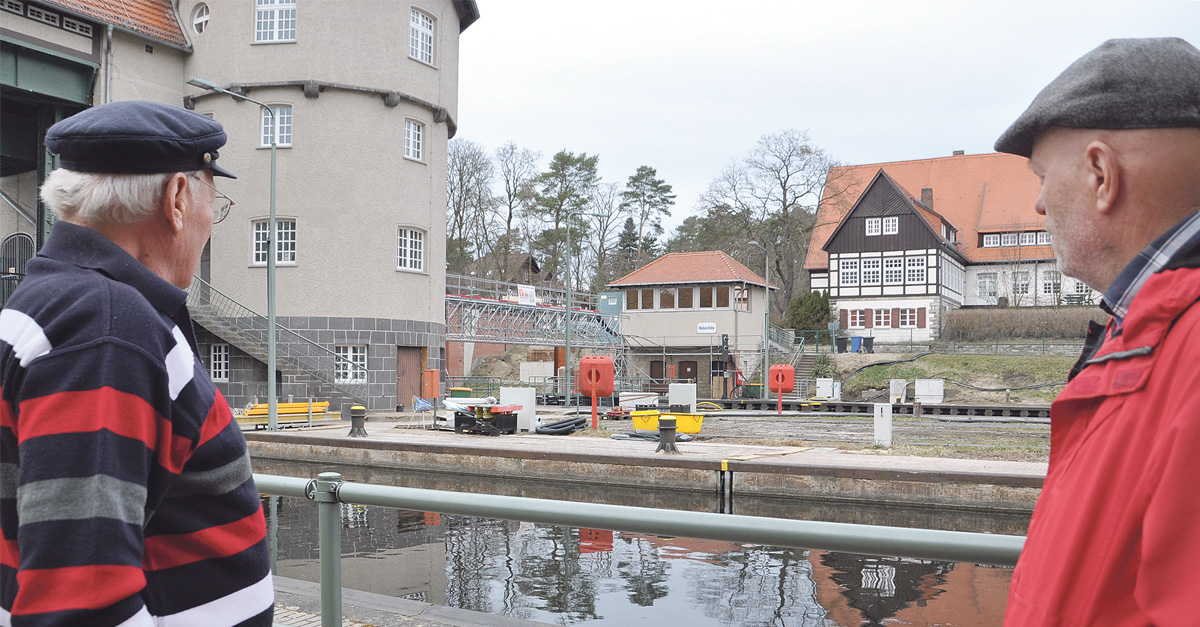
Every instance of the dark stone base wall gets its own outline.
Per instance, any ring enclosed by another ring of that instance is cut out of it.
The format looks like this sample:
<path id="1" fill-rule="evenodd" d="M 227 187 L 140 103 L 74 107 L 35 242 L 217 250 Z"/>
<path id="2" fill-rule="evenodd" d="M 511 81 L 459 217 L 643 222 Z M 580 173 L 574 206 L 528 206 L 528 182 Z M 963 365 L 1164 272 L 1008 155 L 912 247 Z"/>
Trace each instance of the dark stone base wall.
<path id="1" fill-rule="evenodd" d="M 367 365 L 369 372 L 369 387 L 368 409 L 395 409 L 397 402 L 397 347 L 427 348 L 428 360 L 424 367 L 441 371 L 440 379 L 445 380 L 444 324 L 409 320 L 336 317 L 280 317 L 276 318 L 279 324 L 316 343 L 333 350 L 335 345 L 344 344 L 367 345 Z M 255 402 L 267 402 L 266 364 L 238 348 L 234 343 L 216 336 L 201 327 L 196 328 L 203 363 L 208 366 L 211 343 L 220 342 L 230 343 L 230 372 L 228 382 L 216 382 L 231 407 L 239 408 Z M 276 385 L 279 402 L 303 402 L 313 395 L 315 401 L 330 401 L 333 408 L 338 409 L 353 399 L 318 395 L 319 382 L 291 376 L 281 376 Z"/>

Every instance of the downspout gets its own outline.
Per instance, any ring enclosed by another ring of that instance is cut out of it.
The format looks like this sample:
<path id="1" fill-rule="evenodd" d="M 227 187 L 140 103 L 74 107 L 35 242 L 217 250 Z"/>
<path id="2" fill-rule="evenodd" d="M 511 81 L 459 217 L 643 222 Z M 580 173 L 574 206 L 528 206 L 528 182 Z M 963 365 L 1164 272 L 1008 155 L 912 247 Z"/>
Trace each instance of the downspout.
<path id="1" fill-rule="evenodd" d="M 105 77 L 103 97 L 103 103 L 107 103 L 111 101 L 111 82 L 112 60 L 112 41 L 114 30 L 113 25 L 109 24 L 106 29 L 105 72 Z"/>

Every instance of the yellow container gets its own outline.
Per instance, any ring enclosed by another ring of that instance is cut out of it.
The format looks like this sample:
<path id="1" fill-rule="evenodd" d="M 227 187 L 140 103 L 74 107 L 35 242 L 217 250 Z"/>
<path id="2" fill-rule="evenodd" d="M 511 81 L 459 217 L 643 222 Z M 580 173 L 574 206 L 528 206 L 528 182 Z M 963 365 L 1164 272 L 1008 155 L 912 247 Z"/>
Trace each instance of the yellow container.
<path id="1" fill-rule="evenodd" d="M 702 427 L 703 415 L 687 413 L 663 413 L 662 417 L 672 417 L 676 419 L 678 432 L 692 434 L 699 433 Z M 648 411 L 636 411 L 632 413 L 632 420 L 635 431 L 643 431 L 658 432 L 658 420 L 660 415 L 658 411 L 652 410 Z"/>

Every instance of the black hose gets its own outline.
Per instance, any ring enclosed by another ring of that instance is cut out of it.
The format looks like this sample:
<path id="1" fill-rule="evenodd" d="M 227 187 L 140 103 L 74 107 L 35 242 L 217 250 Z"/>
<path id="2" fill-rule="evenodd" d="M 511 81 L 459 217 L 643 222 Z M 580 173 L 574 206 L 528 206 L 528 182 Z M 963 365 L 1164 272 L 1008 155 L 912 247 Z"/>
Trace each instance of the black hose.
<path id="1" fill-rule="evenodd" d="M 570 418 L 538 427 L 534 430 L 537 434 L 556 435 L 567 435 L 575 431 L 586 427 L 588 420 L 588 416 L 578 416 L 580 417 Z"/>

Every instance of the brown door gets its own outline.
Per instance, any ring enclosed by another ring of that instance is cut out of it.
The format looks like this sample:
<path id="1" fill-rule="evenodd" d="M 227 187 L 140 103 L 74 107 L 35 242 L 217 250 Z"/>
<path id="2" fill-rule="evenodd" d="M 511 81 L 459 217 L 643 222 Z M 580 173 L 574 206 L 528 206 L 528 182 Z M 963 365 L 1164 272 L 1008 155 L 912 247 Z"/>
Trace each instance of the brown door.
<path id="1" fill-rule="evenodd" d="M 681 379 L 694 381 L 697 379 L 698 371 L 698 361 L 680 361 L 678 377 Z"/>
<path id="2" fill-rule="evenodd" d="M 422 350 L 418 347 L 402 347 L 397 347 L 397 405 L 403 405 L 407 408 L 411 408 L 414 395 L 420 395 L 422 370 Z"/>
<path id="3" fill-rule="evenodd" d="M 657 381 L 661 381 L 664 377 L 664 362 L 660 360 L 654 360 L 650 362 L 650 374 L 651 378 Z"/>

